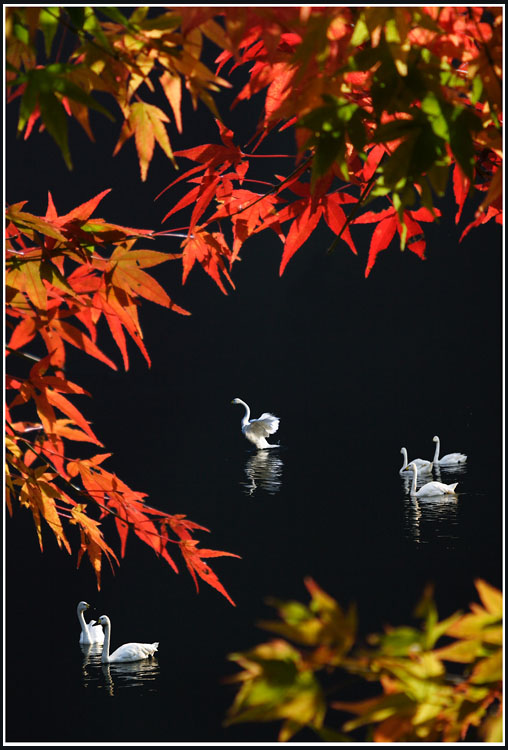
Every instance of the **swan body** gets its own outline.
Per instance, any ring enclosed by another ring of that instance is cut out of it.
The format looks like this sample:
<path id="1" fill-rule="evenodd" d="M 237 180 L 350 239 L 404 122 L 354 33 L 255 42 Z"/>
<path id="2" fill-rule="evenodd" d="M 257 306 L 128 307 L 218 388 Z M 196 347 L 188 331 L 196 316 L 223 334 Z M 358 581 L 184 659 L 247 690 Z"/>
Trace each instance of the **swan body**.
<path id="1" fill-rule="evenodd" d="M 103 615 L 98 619 L 98 624 L 104 628 L 105 633 L 103 650 L 101 659 L 102 663 L 115 663 L 134 662 L 151 657 L 157 651 L 159 643 L 139 643 L 133 642 L 125 644 L 116 649 L 111 655 L 109 652 L 110 647 L 111 625 L 109 617 Z"/>
<path id="2" fill-rule="evenodd" d="M 245 402 L 238 398 L 234 398 L 231 403 L 244 405 L 245 413 L 241 422 L 243 435 L 259 449 L 278 447 L 278 445 L 268 443 L 266 439 L 269 435 L 274 434 L 278 429 L 280 421 L 279 418 L 270 413 L 264 413 L 257 419 L 250 419 L 250 408 Z"/>
<path id="3" fill-rule="evenodd" d="M 417 491 L 416 489 L 417 483 L 417 465 L 412 461 L 408 466 L 406 470 L 412 469 L 413 473 L 413 477 L 410 495 L 418 497 L 442 495 L 447 494 L 455 494 L 455 490 L 458 484 L 457 482 L 449 485 L 436 481 L 432 481 L 425 484 Z"/>
<path id="4" fill-rule="evenodd" d="M 425 472 L 431 471 L 433 467 L 433 463 L 427 460 L 418 458 L 411 461 L 416 464 L 418 471 Z M 407 454 L 407 450 L 404 446 L 400 451 L 403 456 L 403 465 L 399 471 L 399 473 L 405 472 L 406 468 L 409 464 Z"/>
<path id="5" fill-rule="evenodd" d="M 81 632 L 79 640 L 80 644 L 88 645 L 96 643 L 102 644 L 104 641 L 104 632 L 93 619 L 87 624 L 84 618 L 84 612 L 91 607 L 87 602 L 80 601 L 77 606 L 77 614 L 81 627 Z"/>
<path id="6" fill-rule="evenodd" d="M 436 444 L 436 446 L 433 461 L 436 464 L 440 466 L 447 466 L 465 463 L 467 459 L 467 455 L 457 452 L 451 453 L 439 458 L 440 446 L 440 440 L 438 436 L 434 436 L 433 440 Z"/>

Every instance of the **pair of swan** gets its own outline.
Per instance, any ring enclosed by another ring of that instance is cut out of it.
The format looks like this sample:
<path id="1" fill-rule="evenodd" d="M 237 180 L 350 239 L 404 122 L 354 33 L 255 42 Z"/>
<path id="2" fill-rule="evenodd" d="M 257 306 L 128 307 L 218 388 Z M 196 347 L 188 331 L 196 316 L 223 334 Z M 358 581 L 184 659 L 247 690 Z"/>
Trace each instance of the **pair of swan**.
<path id="1" fill-rule="evenodd" d="M 250 408 L 244 401 L 238 398 L 234 398 L 231 403 L 243 405 L 245 409 L 245 413 L 241 423 L 242 434 L 259 449 L 278 447 L 278 445 L 268 443 L 266 439 L 269 435 L 274 434 L 278 429 L 280 421 L 279 418 L 270 413 L 264 413 L 257 419 L 250 419 Z"/>
<path id="2" fill-rule="evenodd" d="M 408 461 L 407 455 L 407 451 L 405 447 L 401 448 L 401 452 L 403 455 L 403 464 L 399 472 L 401 474 L 406 471 L 410 463 L 414 463 L 416 466 L 418 471 L 425 472 L 431 471 L 434 466 L 453 466 L 459 464 L 465 463 L 467 459 L 466 455 L 458 452 L 447 454 L 439 459 L 440 447 L 440 440 L 438 436 L 434 436 L 432 441 L 436 443 L 434 456 L 432 461 L 425 460 L 419 458 L 415 459 L 411 462 Z"/>
<path id="3" fill-rule="evenodd" d="M 110 647 L 111 625 L 110 619 L 105 615 L 100 616 L 97 622 L 92 620 L 87 624 L 84 618 L 84 612 L 91 607 L 88 603 L 81 601 L 77 607 L 78 620 L 81 626 L 80 643 L 85 645 L 94 643 L 103 644 L 103 650 L 101 659 L 102 663 L 112 663 L 135 662 L 153 656 L 158 647 L 159 643 L 139 643 L 133 642 L 125 644 L 116 649 L 112 654 L 109 653 Z"/>

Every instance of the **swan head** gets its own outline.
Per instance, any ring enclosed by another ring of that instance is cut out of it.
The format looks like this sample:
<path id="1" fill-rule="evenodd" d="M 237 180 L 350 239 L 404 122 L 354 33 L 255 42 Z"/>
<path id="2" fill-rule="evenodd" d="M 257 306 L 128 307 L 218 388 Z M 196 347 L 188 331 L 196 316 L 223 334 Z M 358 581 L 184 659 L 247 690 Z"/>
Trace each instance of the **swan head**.
<path id="1" fill-rule="evenodd" d="M 105 627 L 110 625 L 110 621 L 108 617 L 104 615 L 100 616 L 96 624 Z"/>
<path id="2" fill-rule="evenodd" d="M 244 403 L 241 399 L 237 398 L 234 398 L 231 402 L 231 404 L 242 404 Z"/>
<path id="3" fill-rule="evenodd" d="M 416 463 L 412 462 L 405 467 L 405 470 L 410 470 L 417 471 Z"/>
<path id="4" fill-rule="evenodd" d="M 78 612 L 83 612 L 90 608 L 90 605 L 86 602 L 84 601 L 80 601 L 78 604 Z"/>
<path id="5" fill-rule="evenodd" d="M 439 437 L 437 436 L 435 436 L 432 438 L 433 442 L 437 442 L 439 441 Z"/>

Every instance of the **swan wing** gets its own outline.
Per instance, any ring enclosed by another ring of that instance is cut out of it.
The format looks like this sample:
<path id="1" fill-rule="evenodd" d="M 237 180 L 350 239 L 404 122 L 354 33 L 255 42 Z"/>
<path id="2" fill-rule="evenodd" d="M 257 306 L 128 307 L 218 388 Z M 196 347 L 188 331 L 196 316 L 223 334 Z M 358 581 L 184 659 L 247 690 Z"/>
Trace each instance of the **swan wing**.
<path id="1" fill-rule="evenodd" d="M 116 661 L 120 662 L 137 661 L 152 656 L 157 650 L 159 644 L 158 642 L 150 644 L 146 643 L 133 643 L 135 642 L 122 645 L 111 654 L 109 660 L 111 663 Z"/>
<path id="2" fill-rule="evenodd" d="M 104 641 L 104 631 L 102 627 L 95 621 L 93 620 L 89 622 L 88 628 L 90 639 L 92 643 L 98 643 L 102 644 Z"/>
<path id="3" fill-rule="evenodd" d="M 95 621 L 91 620 L 89 624 L 85 622 L 85 626 L 86 632 L 82 630 L 79 642 L 84 645 L 96 643 L 103 643 L 104 639 L 104 632 L 101 626 L 96 626 Z"/>
<path id="4" fill-rule="evenodd" d="M 453 493 L 458 483 L 452 485 L 448 485 L 437 481 L 433 481 L 428 483 L 421 487 L 417 494 L 422 496 L 429 495 L 439 495 L 444 494 Z"/>
<path id="5" fill-rule="evenodd" d="M 461 463 L 466 462 L 467 456 L 458 452 L 447 454 L 440 459 L 439 458 L 439 463 L 445 465 L 449 463 Z"/>
<path id="6" fill-rule="evenodd" d="M 420 458 L 416 458 L 418 459 L 413 459 L 413 461 L 417 466 L 418 471 L 431 470 L 433 465 L 431 461 L 422 459 Z"/>
<path id="7" fill-rule="evenodd" d="M 258 437 L 266 437 L 274 433 L 278 430 L 280 422 L 279 418 L 269 413 L 264 413 L 257 419 L 251 420 L 245 429 Z"/>
<path id="8" fill-rule="evenodd" d="M 454 492 L 456 487 L 457 487 L 458 483 L 455 483 L 450 485 L 439 482 L 435 482 L 434 484 L 439 486 L 439 487 L 443 494 L 452 493 Z"/>

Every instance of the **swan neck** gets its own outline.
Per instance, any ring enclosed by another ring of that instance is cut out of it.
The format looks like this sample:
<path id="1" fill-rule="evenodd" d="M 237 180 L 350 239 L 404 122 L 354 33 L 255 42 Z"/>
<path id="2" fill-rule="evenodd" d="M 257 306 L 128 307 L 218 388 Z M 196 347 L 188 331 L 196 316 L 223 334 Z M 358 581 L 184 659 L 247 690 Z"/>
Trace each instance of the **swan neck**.
<path id="1" fill-rule="evenodd" d="M 111 627 L 108 621 L 104 627 L 105 634 L 104 632 L 104 639 L 102 656 L 101 660 L 103 664 L 109 662 L 110 640 L 110 635 Z"/>
<path id="2" fill-rule="evenodd" d="M 88 630 L 86 622 L 84 618 L 83 611 L 79 609 L 78 608 L 77 613 L 78 619 L 80 623 L 81 627 L 82 633 L 86 635 L 88 634 Z"/>
<path id="3" fill-rule="evenodd" d="M 433 459 L 433 463 L 437 464 L 439 460 L 440 444 L 439 438 L 434 442 L 436 442 L 436 446 L 434 455 Z"/>
<path id="4" fill-rule="evenodd" d="M 401 451 L 401 452 L 403 456 L 403 464 L 402 469 L 405 469 L 408 464 L 408 459 L 407 452 L 406 448 L 402 448 Z"/>
<path id="5" fill-rule="evenodd" d="M 245 412 L 244 416 L 242 420 L 242 425 L 244 425 L 248 423 L 250 418 L 250 408 L 245 402 L 241 401 L 239 402 L 244 406 L 245 410 Z"/>

